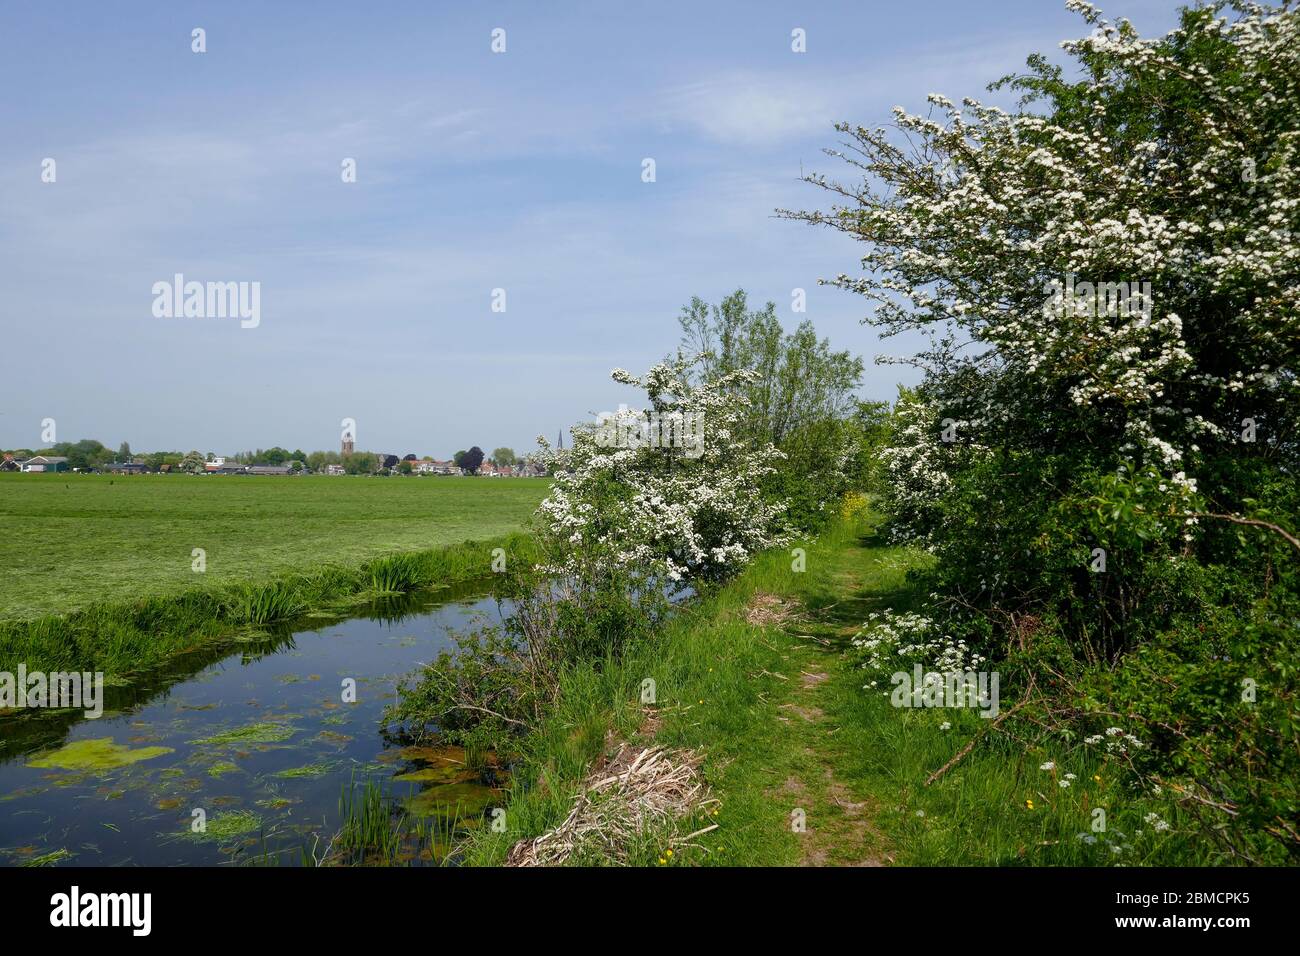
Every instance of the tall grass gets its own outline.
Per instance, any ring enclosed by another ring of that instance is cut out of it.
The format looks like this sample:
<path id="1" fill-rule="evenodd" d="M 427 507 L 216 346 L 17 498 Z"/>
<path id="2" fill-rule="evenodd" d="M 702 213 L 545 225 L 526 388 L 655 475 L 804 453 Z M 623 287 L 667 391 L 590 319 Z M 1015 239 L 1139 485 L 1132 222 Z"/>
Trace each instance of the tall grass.
<path id="1" fill-rule="evenodd" d="M 354 778 L 343 790 L 340 799 L 341 826 L 333 841 L 334 862 L 345 865 L 395 866 L 418 861 L 443 862 L 451 846 L 454 835 L 463 825 L 458 811 L 447 817 L 416 817 L 404 811 L 390 793 L 377 781 L 368 778 L 359 788 Z"/>
<path id="2" fill-rule="evenodd" d="M 299 599 L 297 589 L 289 582 L 274 582 L 270 585 L 245 587 L 236 591 L 230 604 L 225 606 L 227 620 L 244 624 L 260 626 L 287 621 L 301 613 L 306 607 L 306 603 Z"/>
<path id="3" fill-rule="evenodd" d="M 371 589 L 379 593 L 402 593 L 418 588 L 421 578 L 421 563 L 417 554 L 403 553 L 382 558 L 371 562 L 365 566 L 364 573 L 368 575 Z"/>

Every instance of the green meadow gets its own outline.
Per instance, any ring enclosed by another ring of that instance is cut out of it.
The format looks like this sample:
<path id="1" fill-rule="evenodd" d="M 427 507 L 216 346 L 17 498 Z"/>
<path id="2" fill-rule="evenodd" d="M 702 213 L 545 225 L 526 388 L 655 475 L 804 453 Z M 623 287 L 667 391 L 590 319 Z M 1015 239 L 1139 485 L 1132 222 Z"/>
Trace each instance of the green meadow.
<path id="1" fill-rule="evenodd" d="M 176 593 L 199 586 L 254 584 L 271 576 L 305 572 L 324 564 L 353 566 L 385 554 L 433 549 L 459 542 L 492 539 L 520 529 L 547 491 L 547 479 L 181 476 L 143 476 L 0 474 L 0 619 L 21 619 L 76 610 L 98 601 L 121 601 Z M 194 571 L 194 549 L 203 549 L 206 571 Z"/>

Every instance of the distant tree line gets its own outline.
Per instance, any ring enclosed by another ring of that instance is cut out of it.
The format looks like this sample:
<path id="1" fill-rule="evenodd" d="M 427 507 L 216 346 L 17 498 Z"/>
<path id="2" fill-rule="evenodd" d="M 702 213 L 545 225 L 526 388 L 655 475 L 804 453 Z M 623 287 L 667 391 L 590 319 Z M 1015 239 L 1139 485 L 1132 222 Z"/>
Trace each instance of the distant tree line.
<path id="1" fill-rule="evenodd" d="M 203 473 L 207 463 L 218 457 L 212 452 L 160 451 L 133 453 L 129 443 L 123 442 L 115 452 L 97 440 L 83 439 L 76 442 L 59 442 L 43 449 L 17 448 L 7 451 L 19 460 L 40 455 L 66 457 L 70 468 L 82 471 L 106 469 L 109 465 L 120 462 L 137 462 L 156 472 L 166 465 L 177 471 Z M 346 474 L 413 473 L 412 463 L 418 457 L 410 452 L 399 461 L 398 457 L 364 450 L 345 455 L 335 451 L 315 451 L 308 453 L 300 449 L 291 451 L 279 446 L 268 448 L 240 452 L 225 459 L 243 465 L 288 465 L 295 470 L 304 470 L 315 473 L 324 472 L 329 465 L 341 465 Z M 472 474 L 478 472 L 486 459 L 498 467 L 511 467 L 525 463 L 508 447 L 497 448 L 489 459 L 477 445 L 466 451 L 458 451 L 453 458 L 455 465 Z"/>

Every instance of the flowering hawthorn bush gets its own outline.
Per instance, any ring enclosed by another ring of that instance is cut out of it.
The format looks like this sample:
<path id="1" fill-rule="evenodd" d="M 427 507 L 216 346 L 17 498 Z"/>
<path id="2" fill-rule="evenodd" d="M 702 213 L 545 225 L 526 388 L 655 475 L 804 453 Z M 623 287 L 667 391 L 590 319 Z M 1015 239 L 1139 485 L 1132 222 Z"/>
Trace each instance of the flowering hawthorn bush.
<path id="1" fill-rule="evenodd" d="M 623 408 L 600 422 L 574 426 L 572 448 L 558 454 L 540 437 L 542 455 L 556 466 L 555 484 L 537 512 L 548 546 L 549 562 L 541 569 L 548 575 L 577 578 L 616 573 L 641 583 L 655 581 L 670 587 L 724 578 L 741 570 L 754 554 L 785 540 L 778 526 L 786 503 L 763 496 L 762 477 L 772 473 L 782 454 L 768 443 L 754 447 L 745 440 L 742 424 L 748 408 L 734 386 L 754 374 L 740 369 L 697 384 L 686 375 L 696 360 L 681 358 L 654 366 L 640 378 L 618 368 L 612 372 L 613 380 L 645 390 L 648 409 Z M 658 422 L 696 422 L 696 446 L 647 441 L 642 431 L 649 411 Z"/>
<path id="2" fill-rule="evenodd" d="M 1208 454 L 1227 448 L 1239 455 L 1243 417 L 1270 424 L 1253 453 L 1295 455 L 1300 282 L 1300 114 L 1300 14 L 1252 6 L 1234 22 L 1217 15 L 1223 4 L 1185 13 L 1181 28 L 1158 40 L 1142 39 L 1126 20 L 1112 26 L 1085 2 L 1071 1 L 1095 29 L 1091 36 L 1061 45 L 1076 57 L 1087 79 L 1072 84 L 1042 58 L 1031 58 L 1032 74 L 1003 82 L 1053 104 L 1051 115 L 1005 111 L 967 98 L 961 107 L 936 94 L 928 117 L 895 110 L 895 123 L 915 146 L 895 145 L 885 129 L 840 126 L 852 141 L 836 154 L 870 175 L 861 185 L 846 186 L 815 175 L 809 179 L 848 200 L 828 212 L 787 214 L 841 229 L 869 243 L 864 277 L 839 276 L 834 283 L 877 302 L 874 322 L 887 333 L 938 326 L 944 337 L 916 360 L 933 373 L 928 384 L 945 413 L 968 419 L 984 443 L 1080 452 L 1111 467 L 1120 455 L 1163 469 L 1172 495 Z M 1059 285 L 1070 276 L 1093 284 L 1144 279 L 1154 289 L 1149 315 L 1129 314 L 1113 296 L 1100 309 L 1081 292 L 1063 309 Z"/>
<path id="3" fill-rule="evenodd" d="M 863 174 L 856 184 L 809 176 L 834 196 L 830 210 L 784 214 L 840 230 L 866 243 L 862 275 L 832 280 L 875 303 L 871 322 L 887 334 L 921 330 L 933 344 L 910 360 L 926 371 L 917 395 L 900 401 L 885 462 L 897 532 L 938 555 L 935 588 L 1022 680 L 1044 696 L 1036 724 L 1092 737 L 1123 721 L 1148 745 L 1130 762 L 1135 782 L 1176 803 L 1180 820 L 1201 826 L 1226 857 L 1252 862 L 1299 856 L 1296 620 L 1300 620 L 1300 547 L 1292 547 L 1300 520 L 1300 379 L 1300 12 L 1289 6 L 1218 2 L 1182 11 L 1176 30 L 1146 39 L 1125 19 L 1111 23 L 1086 1 L 1070 0 L 1091 34 L 1062 44 L 1070 69 L 1034 55 L 1026 73 L 993 85 L 1023 94 L 1016 110 L 931 94 L 926 116 L 895 109 L 893 129 L 841 125 L 845 146 L 828 152 Z M 949 418 L 974 451 L 955 455 L 941 443 L 940 422 Z"/>
<path id="4" fill-rule="evenodd" d="M 786 503 L 764 494 L 761 483 L 781 454 L 769 444 L 754 444 L 740 427 L 748 408 L 735 386 L 753 373 L 739 370 L 693 383 L 686 374 L 695 362 L 683 358 L 655 366 L 641 378 L 616 368 L 614 380 L 645 389 L 647 409 L 622 408 L 598 422 L 574 426 L 572 448 L 560 451 L 539 438 L 538 462 L 555 472 L 554 485 L 534 517 L 541 559 L 509 564 L 497 584 L 497 593 L 514 607 L 502 624 L 457 637 L 455 653 L 446 652 L 400 689 L 399 701 L 386 712 L 387 721 L 418 737 L 434 728 L 447 740 L 508 755 L 551 704 L 565 669 L 582 662 L 596 666 L 635 639 L 649 634 L 662 619 L 675 593 L 738 573 L 757 552 L 785 541 L 780 525 Z"/>
<path id="5" fill-rule="evenodd" d="M 894 541 L 911 543 L 932 549 L 937 541 L 936 534 L 943 522 L 942 502 L 953 490 L 952 472 L 963 462 L 982 455 L 986 449 L 968 444 L 936 440 L 942 425 L 937 406 L 914 391 L 903 390 L 895 407 L 888 437 L 877 455 L 884 475 L 883 492 L 884 502 L 893 517 L 889 531 Z M 968 422 L 952 422 L 953 435 Z"/>

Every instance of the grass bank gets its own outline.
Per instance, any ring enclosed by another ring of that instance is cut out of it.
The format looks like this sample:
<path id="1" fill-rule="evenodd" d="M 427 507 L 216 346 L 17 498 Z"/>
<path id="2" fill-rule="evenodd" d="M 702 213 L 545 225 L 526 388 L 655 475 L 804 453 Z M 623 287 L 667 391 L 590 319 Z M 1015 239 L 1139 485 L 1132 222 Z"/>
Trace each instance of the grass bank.
<path id="1" fill-rule="evenodd" d="M 375 595 L 462 584 L 489 576 L 495 548 L 503 548 L 510 560 L 532 560 L 534 541 L 528 534 L 518 533 L 441 547 L 384 556 L 354 566 L 322 565 L 303 572 L 274 575 L 258 583 L 193 588 L 173 594 L 150 595 L 134 601 L 101 602 L 71 613 L 0 623 L 0 671 L 15 671 L 20 663 L 30 671 L 102 671 L 115 682 L 129 682 L 132 675 L 156 667 L 175 655 L 223 641 L 232 641 L 258 630 L 287 623 L 308 612 L 341 612 Z"/>
<path id="2" fill-rule="evenodd" d="M 200 585 L 217 586 L 252 583 L 326 564 L 353 567 L 386 554 L 498 537 L 520 530 L 548 490 L 549 479 L 499 479 L 456 477 L 271 477 L 159 475 L 0 474 L 0 619 L 24 619 L 79 610 L 96 603 L 133 600 L 141 595 L 178 595 Z M 194 573 L 194 549 L 203 549 L 205 571 Z"/>
<path id="3" fill-rule="evenodd" d="M 686 609 L 653 640 L 629 649 L 623 658 L 577 667 L 565 675 L 556 710 L 527 738 L 502 832 L 480 831 L 463 849 L 468 864 L 499 865 L 517 840 L 542 834 L 563 821 L 586 773 L 618 739 L 702 751 L 702 773 L 722 807 L 681 823 L 680 834 L 717 824 L 717 828 L 674 849 L 669 833 L 646 833 L 628 855 L 633 865 L 1190 865 L 1216 862 L 1212 850 L 1150 799 L 1125 789 L 1118 767 L 1078 752 L 1054 753 L 997 730 L 972 710 L 894 708 L 884 692 L 865 689 L 863 672 L 854 665 L 849 642 L 872 610 L 909 608 L 919 597 L 907 574 L 927 561 L 916 551 L 885 546 L 870 521 L 859 516 L 843 520 L 815 541 L 795 543 L 806 550 L 806 571 L 796 571 L 791 553 L 762 555 L 743 575 Z M 642 681 L 655 680 L 657 706 L 640 704 Z M 975 740 L 975 746 L 929 786 L 925 781 Z M 576 863 L 608 862 L 591 854 L 573 858 Z M 1003 695 L 1003 710 L 1016 702 Z"/>

